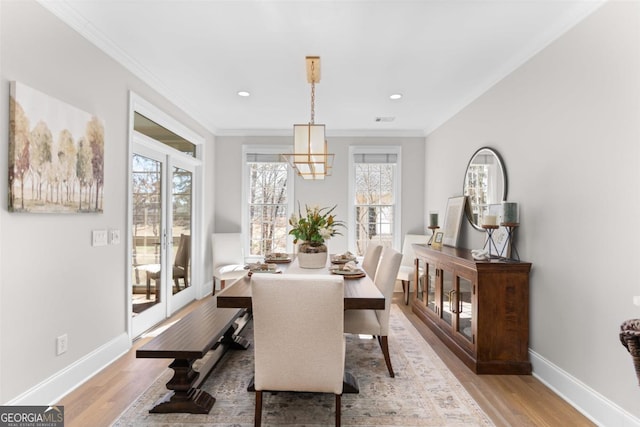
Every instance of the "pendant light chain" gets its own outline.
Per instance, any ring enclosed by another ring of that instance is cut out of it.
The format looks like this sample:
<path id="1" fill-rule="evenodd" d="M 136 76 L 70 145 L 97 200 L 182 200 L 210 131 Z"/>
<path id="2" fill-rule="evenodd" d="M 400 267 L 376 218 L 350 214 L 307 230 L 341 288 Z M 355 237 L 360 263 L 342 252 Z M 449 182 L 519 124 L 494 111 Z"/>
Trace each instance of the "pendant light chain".
<path id="1" fill-rule="evenodd" d="M 315 100 L 315 77 L 314 73 L 315 69 L 315 61 L 311 61 L 311 118 L 310 123 L 313 124 L 315 123 L 315 106 L 314 108 Z"/>

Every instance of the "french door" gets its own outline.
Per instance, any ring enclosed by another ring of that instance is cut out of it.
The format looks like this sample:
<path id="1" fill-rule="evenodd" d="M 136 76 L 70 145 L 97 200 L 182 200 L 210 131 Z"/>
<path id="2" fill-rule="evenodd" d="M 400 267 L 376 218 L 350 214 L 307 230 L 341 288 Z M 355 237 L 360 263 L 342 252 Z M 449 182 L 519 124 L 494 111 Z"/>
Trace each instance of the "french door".
<path id="1" fill-rule="evenodd" d="M 195 162 L 181 154 L 144 135 L 134 132 L 131 165 L 131 206 L 132 212 L 131 237 L 132 241 L 130 291 L 132 313 L 131 336 L 136 337 L 194 299 L 196 295 L 191 279 L 192 239 L 193 230 Z"/>

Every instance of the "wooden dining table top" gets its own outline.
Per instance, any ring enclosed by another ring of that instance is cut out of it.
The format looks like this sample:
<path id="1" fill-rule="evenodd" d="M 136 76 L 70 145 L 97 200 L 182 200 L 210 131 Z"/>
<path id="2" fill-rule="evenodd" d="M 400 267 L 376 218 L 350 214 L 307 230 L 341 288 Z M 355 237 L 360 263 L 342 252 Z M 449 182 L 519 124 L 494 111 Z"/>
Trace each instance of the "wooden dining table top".
<path id="1" fill-rule="evenodd" d="M 383 295 L 373 282 L 370 277 L 365 275 L 365 277 L 357 278 L 351 278 L 345 277 L 344 284 L 344 309 L 376 309 L 383 310 L 385 307 L 385 299 Z M 249 275 L 237 280 L 220 291 L 216 292 L 217 306 L 223 308 L 241 308 L 252 309 L 251 278 Z M 330 269 L 331 265 L 331 257 L 328 257 L 326 268 L 318 269 L 307 269 L 299 267 L 297 260 L 294 255 L 291 262 L 276 264 L 278 273 L 252 273 L 255 274 L 318 274 L 331 275 Z"/>

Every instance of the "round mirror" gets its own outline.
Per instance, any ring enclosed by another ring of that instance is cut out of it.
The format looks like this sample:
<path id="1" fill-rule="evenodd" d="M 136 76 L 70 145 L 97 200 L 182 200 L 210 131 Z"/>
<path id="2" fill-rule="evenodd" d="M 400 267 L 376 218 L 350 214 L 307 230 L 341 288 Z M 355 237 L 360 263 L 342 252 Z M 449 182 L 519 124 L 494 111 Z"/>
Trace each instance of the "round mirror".
<path id="1" fill-rule="evenodd" d="M 481 226 L 482 217 L 487 214 L 496 214 L 502 201 L 506 200 L 507 192 L 507 179 L 505 167 L 499 154 L 494 150 L 488 147 L 483 147 L 476 151 L 471 158 L 466 169 L 463 186 L 463 193 L 467 198 L 467 216 L 473 227 L 479 230 L 483 230 Z"/>

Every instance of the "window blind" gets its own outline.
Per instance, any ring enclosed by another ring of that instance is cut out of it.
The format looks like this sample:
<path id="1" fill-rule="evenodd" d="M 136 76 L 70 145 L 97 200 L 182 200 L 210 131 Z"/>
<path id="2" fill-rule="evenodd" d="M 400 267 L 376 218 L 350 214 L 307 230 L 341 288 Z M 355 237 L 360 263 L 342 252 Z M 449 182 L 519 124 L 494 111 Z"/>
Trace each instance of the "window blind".
<path id="1" fill-rule="evenodd" d="M 354 156 L 354 163 L 361 163 L 384 164 L 393 164 L 397 163 L 397 154 L 391 153 L 355 153 Z"/>
<path id="2" fill-rule="evenodd" d="M 286 161 L 282 159 L 280 154 L 276 153 L 246 153 L 246 161 L 253 163 L 286 163 Z"/>

